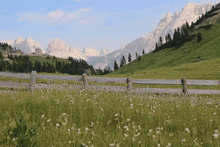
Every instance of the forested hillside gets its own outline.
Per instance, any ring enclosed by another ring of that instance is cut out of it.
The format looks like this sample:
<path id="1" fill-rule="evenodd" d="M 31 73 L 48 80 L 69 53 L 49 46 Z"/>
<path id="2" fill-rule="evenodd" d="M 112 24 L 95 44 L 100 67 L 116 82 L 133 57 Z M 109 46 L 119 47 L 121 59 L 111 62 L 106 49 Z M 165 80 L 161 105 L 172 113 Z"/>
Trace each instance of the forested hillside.
<path id="1" fill-rule="evenodd" d="M 13 55 L 9 53 L 6 58 L 3 55 L 3 50 L 4 52 L 6 47 L 11 47 L 6 44 L 4 43 L 5 44 L 0 44 L 0 46 L 2 50 L 2 52 L 0 50 L 0 71 L 18 72 L 23 73 L 28 73 L 34 70 L 40 73 L 40 72 L 55 73 L 65 73 L 73 75 L 80 75 L 84 73 L 91 74 L 96 74 L 96 73 L 93 67 L 87 64 L 87 62 L 83 60 L 75 60 L 71 57 L 70 56 L 68 60 L 66 59 L 62 59 L 54 57 L 56 56 L 51 57 L 49 56 L 45 57 L 22 55 Z"/>

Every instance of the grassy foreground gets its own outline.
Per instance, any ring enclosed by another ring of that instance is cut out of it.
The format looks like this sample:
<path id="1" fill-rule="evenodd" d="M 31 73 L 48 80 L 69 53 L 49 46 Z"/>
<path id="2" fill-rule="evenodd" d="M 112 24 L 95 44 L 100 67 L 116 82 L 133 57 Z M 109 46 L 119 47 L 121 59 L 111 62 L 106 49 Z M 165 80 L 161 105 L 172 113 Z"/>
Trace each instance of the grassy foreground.
<path id="1" fill-rule="evenodd" d="M 203 96 L 195 95 L 190 96 L 174 95 L 164 95 L 142 94 L 103 92 L 67 91 L 60 91 L 48 90 L 46 91 L 37 91 L 32 93 L 23 91 L 13 94 L 0 94 L 0 146 L 92 146 L 182 146 L 220 146 L 220 123 L 219 119 L 220 109 L 220 95 Z"/>

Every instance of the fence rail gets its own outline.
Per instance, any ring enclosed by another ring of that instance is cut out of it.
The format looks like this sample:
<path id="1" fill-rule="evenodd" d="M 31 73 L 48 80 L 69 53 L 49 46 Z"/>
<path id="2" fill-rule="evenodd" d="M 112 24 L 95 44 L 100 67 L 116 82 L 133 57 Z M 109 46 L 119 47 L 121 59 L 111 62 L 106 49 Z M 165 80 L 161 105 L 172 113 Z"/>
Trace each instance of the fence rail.
<path id="1" fill-rule="evenodd" d="M 33 91 L 35 89 L 43 89 L 54 88 L 63 89 L 61 88 L 68 89 L 88 89 L 95 90 L 118 91 L 127 91 L 136 92 L 149 93 L 147 92 L 156 93 L 168 93 L 201 94 L 220 94 L 220 90 L 215 90 L 193 89 L 187 89 L 187 85 L 192 85 L 205 86 L 220 85 L 220 81 L 218 80 L 187 80 L 184 78 L 177 80 L 154 79 L 133 79 L 130 77 L 126 78 L 94 77 L 88 77 L 85 73 L 81 76 L 68 76 L 46 75 L 39 75 L 34 71 L 32 71 L 31 74 L 12 73 L 8 73 L 0 72 L 0 77 L 20 78 L 25 79 L 30 79 L 31 83 L 19 83 L 8 81 L 0 81 L 0 87 L 13 88 L 20 88 L 29 89 Z M 40 79 L 61 80 L 82 81 L 82 85 L 52 84 L 44 84 L 36 83 L 36 79 Z M 132 84 L 136 84 L 159 85 L 182 85 L 183 87 L 182 89 L 178 89 L 156 88 L 134 88 L 133 89 Z M 127 87 L 120 86 L 92 85 L 88 85 L 88 82 L 114 83 L 127 83 Z"/>

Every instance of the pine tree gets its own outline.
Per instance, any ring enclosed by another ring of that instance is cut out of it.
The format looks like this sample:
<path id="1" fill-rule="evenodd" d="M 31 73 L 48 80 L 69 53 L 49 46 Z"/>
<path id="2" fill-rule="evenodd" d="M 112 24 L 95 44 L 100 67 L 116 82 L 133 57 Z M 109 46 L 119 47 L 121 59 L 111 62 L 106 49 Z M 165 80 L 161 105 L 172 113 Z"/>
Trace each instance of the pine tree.
<path id="1" fill-rule="evenodd" d="M 126 60 L 124 56 L 124 54 L 122 58 L 124 63 L 125 64 L 126 64 Z"/>
<path id="2" fill-rule="evenodd" d="M 138 55 L 136 51 L 136 60 L 138 57 Z"/>
<path id="3" fill-rule="evenodd" d="M 163 42 L 162 37 L 159 38 L 160 46 L 162 46 Z"/>
<path id="4" fill-rule="evenodd" d="M 165 42 L 168 43 L 168 36 L 165 36 Z"/>
<path id="5" fill-rule="evenodd" d="M 4 71 L 5 64 L 4 60 L 0 60 L 0 71 Z"/>
<path id="6" fill-rule="evenodd" d="M 115 71 L 119 68 L 118 65 L 117 61 L 115 59 L 114 66 L 114 71 Z"/>
<path id="7" fill-rule="evenodd" d="M 131 62 L 132 58 L 130 53 L 129 52 L 128 58 L 128 62 Z"/>
<path id="8" fill-rule="evenodd" d="M 0 60 L 3 59 L 3 56 L 1 52 L 0 53 Z"/>
<path id="9" fill-rule="evenodd" d="M 156 42 L 155 49 L 156 50 L 158 50 L 158 44 Z M 137 57 L 137 54 L 136 55 Z"/>
<path id="10" fill-rule="evenodd" d="M 121 57 L 120 66 L 121 68 L 123 65 L 123 59 Z"/>
<path id="11" fill-rule="evenodd" d="M 188 37 L 188 30 L 184 24 L 181 28 L 181 37 Z"/>
<path id="12" fill-rule="evenodd" d="M 201 42 L 202 38 L 202 36 L 200 32 L 197 34 L 197 42 Z"/>
<path id="13" fill-rule="evenodd" d="M 174 30 L 173 39 L 174 41 L 177 40 L 177 30 L 176 29 Z"/>
<path id="14" fill-rule="evenodd" d="M 142 51 L 143 55 L 145 54 L 145 50 L 143 48 L 143 53 Z"/>
<path id="15" fill-rule="evenodd" d="M 138 60 L 140 61 L 141 60 L 141 56 L 139 54 Z"/>
<path id="16" fill-rule="evenodd" d="M 168 42 L 170 42 L 172 40 L 170 35 L 169 32 L 167 36 Z"/>
<path id="17" fill-rule="evenodd" d="M 188 31 L 190 27 L 189 26 L 188 22 L 186 22 L 186 28 Z"/>
<path id="18" fill-rule="evenodd" d="M 192 31 L 194 28 L 194 23 L 192 21 L 191 26 Z"/>
<path id="19" fill-rule="evenodd" d="M 126 63 L 126 61 L 124 55 L 123 56 L 121 59 L 120 67 L 124 66 Z"/>

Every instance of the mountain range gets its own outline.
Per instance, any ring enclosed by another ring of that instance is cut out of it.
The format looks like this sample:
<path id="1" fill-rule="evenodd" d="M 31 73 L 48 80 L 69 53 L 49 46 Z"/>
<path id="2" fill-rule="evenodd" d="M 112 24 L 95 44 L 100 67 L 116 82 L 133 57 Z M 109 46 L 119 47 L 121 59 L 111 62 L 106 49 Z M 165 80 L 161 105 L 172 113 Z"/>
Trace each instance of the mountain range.
<path id="1" fill-rule="evenodd" d="M 174 29 L 181 26 L 187 22 L 190 24 L 198 19 L 198 17 L 205 13 L 207 11 L 211 10 L 212 6 L 211 4 L 202 4 L 204 5 L 190 3 L 179 12 L 175 12 L 173 15 L 170 13 L 166 13 L 165 17 L 160 20 L 157 26 L 148 36 L 144 36 L 136 39 L 125 46 L 118 49 L 112 52 L 106 49 L 102 49 L 100 52 L 94 49 L 90 48 L 77 49 L 77 48 L 68 45 L 61 40 L 57 38 L 50 42 L 46 50 L 43 49 L 43 53 L 46 53 L 50 55 L 65 58 L 72 57 L 76 59 L 82 59 L 87 60 L 88 64 L 93 65 L 94 68 L 98 68 L 102 69 L 106 67 L 113 69 L 115 59 L 120 65 L 120 59 L 122 58 L 123 54 L 127 60 L 129 52 L 134 60 L 136 58 L 136 54 L 141 55 L 144 49 L 146 54 L 154 50 L 156 42 L 159 40 L 159 37 L 163 37 L 169 33 L 173 36 Z M 25 39 L 19 38 L 14 41 L 12 40 L 6 42 L 13 47 L 21 50 L 25 53 L 34 53 L 36 48 L 41 48 L 41 46 L 35 41 L 29 38 Z"/>

